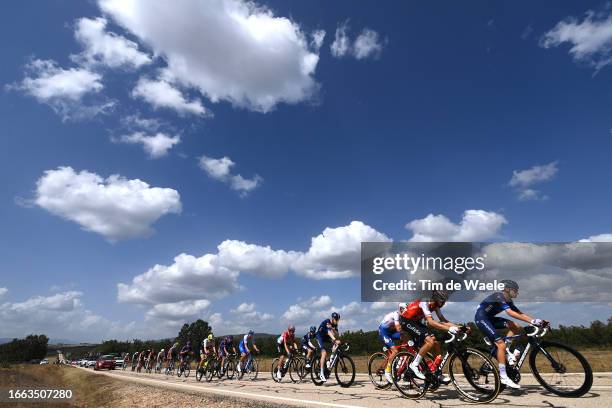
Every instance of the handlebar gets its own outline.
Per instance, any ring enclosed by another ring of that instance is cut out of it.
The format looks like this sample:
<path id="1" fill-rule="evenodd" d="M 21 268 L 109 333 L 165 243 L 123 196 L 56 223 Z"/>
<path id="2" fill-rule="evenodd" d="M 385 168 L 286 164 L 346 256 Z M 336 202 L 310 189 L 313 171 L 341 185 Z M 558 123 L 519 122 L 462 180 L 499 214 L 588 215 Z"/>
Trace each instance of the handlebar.
<path id="1" fill-rule="evenodd" d="M 450 343 L 456 340 L 459 341 L 463 341 L 467 338 L 468 334 L 467 332 L 468 328 L 467 326 L 461 326 L 457 334 L 453 334 L 449 332 L 450 337 L 444 342 L 446 343 Z M 457 335 L 459 335 L 459 337 L 457 340 Z"/>
<path id="2" fill-rule="evenodd" d="M 531 333 L 526 333 L 526 336 L 531 337 L 542 337 L 547 334 L 547 333 L 550 329 L 548 322 L 545 323 L 548 323 L 542 326 L 530 325 L 531 329 L 532 327 L 533 329 Z"/>

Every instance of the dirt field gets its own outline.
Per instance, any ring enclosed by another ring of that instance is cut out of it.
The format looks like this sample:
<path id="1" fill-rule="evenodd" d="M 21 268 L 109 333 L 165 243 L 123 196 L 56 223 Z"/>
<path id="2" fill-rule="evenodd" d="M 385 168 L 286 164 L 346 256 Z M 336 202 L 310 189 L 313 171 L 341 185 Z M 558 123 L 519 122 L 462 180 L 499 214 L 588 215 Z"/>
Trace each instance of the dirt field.
<path id="1" fill-rule="evenodd" d="M 22 389 L 70 389 L 73 393 L 73 399 L 66 402 L 46 403 L 38 402 L 34 405 L 32 401 L 19 403 L 9 402 L 0 402 L 0 407 L 31 407 L 35 406 L 50 407 L 110 407 L 125 408 L 137 406 L 158 407 L 176 406 L 181 407 L 233 408 L 244 407 L 260 408 L 277 406 L 271 404 L 232 398 L 198 394 L 181 391 L 175 391 L 127 382 L 91 373 L 72 367 L 49 365 L 18 365 L 10 368 L 0 369 L 0 389 L 2 401 L 6 401 L 8 390 L 17 388 Z"/>

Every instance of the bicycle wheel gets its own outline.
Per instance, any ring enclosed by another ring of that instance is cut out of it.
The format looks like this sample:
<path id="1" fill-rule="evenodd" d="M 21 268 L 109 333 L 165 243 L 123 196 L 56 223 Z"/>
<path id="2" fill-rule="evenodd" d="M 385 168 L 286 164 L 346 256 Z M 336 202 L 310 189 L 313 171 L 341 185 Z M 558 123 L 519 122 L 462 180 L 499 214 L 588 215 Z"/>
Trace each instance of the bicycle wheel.
<path id="1" fill-rule="evenodd" d="M 355 377 L 355 366 L 354 362 L 350 356 L 346 355 L 339 355 L 334 370 L 336 378 L 340 386 L 345 388 L 350 387 L 354 383 Z"/>
<path id="2" fill-rule="evenodd" d="M 235 368 L 235 364 L 236 364 L 234 360 L 230 360 L 227 365 L 225 376 L 230 380 L 234 378 L 236 369 Z"/>
<path id="3" fill-rule="evenodd" d="M 276 382 L 280 382 L 281 380 L 277 378 L 277 374 L 279 362 L 279 358 L 275 358 L 272 363 L 271 366 L 271 373 L 272 379 Z"/>
<path id="4" fill-rule="evenodd" d="M 180 364 L 178 369 L 177 370 L 177 377 L 181 377 L 183 373 L 183 368 L 182 364 Z"/>
<path id="5" fill-rule="evenodd" d="M 453 385 L 461 396 L 474 403 L 488 403 L 492 401 L 497 397 L 501 390 L 501 382 L 499 372 L 492 360 L 485 354 L 475 349 L 467 348 L 458 354 L 454 353 L 451 356 L 449 362 L 449 374 Z"/>
<path id="6" fill-rule="evenodd" d="M 218 366 L 218 362 L 215 360 L 211 361 L 209 361 L 209 362 L 205 369 L 204 374 L 205 378 L 207 382 L 211 382 L 213 377 L 215 376 L 215 373 L 217 373 L 219 369 Z"/>
<path id="7" fill-rule="evenodd" d="M 398 391 L 404 396 L 411 399 L 417 399 L 423 396 L 428 389 L 426 380 L 422 380 L 415 376 L 415 375 L 409 367 L 414 357 L 412 354 L 406 351 L 401 351 L 396 355 L 392 361 L 392 373 L 391 373 L 393 384 Z M 424 369 L 424 365 L 422 364 L 421 368 Z"/>
<path id="8" fill-rule="evenodd" d="M 205 371 L 204 367 L 199 366 L 196 368 L 196 372 L 195 375 L 196 381 L 200 382 L 204 376 L 205 372 Z"/>
<path id="9" fill-rule="evenodd" d="M 537 381 L 547 390 L 552 393 L 564 397 L 579 397 L 587 393 L 591 388 L 593 381 L 593 377 L 592 368 L 584 356 L 574 349 L 561 343 L 547 341 L 543 341 L 531 351 L 529 361 L 532 372 Z"/>
<path id="10" fill-rule="evenodd" d="M 300 359 L 296 357 L 292 359 L 291 363 L 288 369 L 290 378 L 293 383 L 297 383 L 301 382 L 302 378 L 303 378 L 301 374 L 304 370 L 304 363 L 300 361 Z"/>
<path id="11" fill-rule="evenodd" d="M 392 384 L 387 381 L 385 377 L 385 368 L 387 364 L 387 355 L 382 352 L 378 352 L 371 355 L 368 362 L 368 374 L 371 381 L 374 386 L 378 389 L 385 389 L 389 388 Z"/>
<path id="12" fill-rule="evenodd" d="M 249 380 L 253 381 L 257 379 L 258 375 L 258 361 L 255 359 L 254 358 L 251 362 L 251 366 L 249 372 L 248 371 L 248 376 Z"/>
<path id="13" fill-rule="evenodd" d="M 314 356 L 313 356 L 311 372 L 310 371 L 312 383 L 313 382 L 316 386 L 321 386 L 323 383 L 319 376 L 320 374 L 320 355 L 316 355 Z M 328 371 L 326 368 L 326 375 Z"/>
<path id="14" fill-rule="evenodd" d="M 308 375 L 308 369 L 306 369 L 306 364 L 305 357 L 303 356 L 297 356 L 296 358 L 298 369 L 297 373 L 300 378 L 300 382 L 301 381 Z"/>
<path id="15" fill-rule="evenodd" d="M 188 363 L 187 362 L 183 373 L 185 378 L 188 378 L 190 374 L 191 369 L 190 366 L 192 364 Z"/>

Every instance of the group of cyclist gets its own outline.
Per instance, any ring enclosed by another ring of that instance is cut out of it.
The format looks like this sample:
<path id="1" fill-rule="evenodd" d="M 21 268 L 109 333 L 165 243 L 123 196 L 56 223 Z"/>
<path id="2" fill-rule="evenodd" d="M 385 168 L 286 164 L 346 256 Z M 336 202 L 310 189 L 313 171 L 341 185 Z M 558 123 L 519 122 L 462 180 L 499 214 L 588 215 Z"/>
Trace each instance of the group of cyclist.
<path id="1" fill-rule="evenodd" d="M 434 355 L 434 364 L 439 364 L 441 359 L 441 344 L 432 329 L 447 332 L 454 335 L 458 334 L 462 325 L 451 322 L 442 314 L 441 310 L 448 300 L 448 292 L 436 289 L 428 300 L 416 300 L 410 303 L 399 303 L 398 309 L 385 315 L 378 328 L 380 339 L 389 352 L 384 376 L 388 382 L 392 382 L 391 363 L 398 350 L 398 344 L 403 335 L 407 334 L 419 346 L 418 353 L 408 367 L 418 379 L 426 379 L 425 374 L 421 371 L 422 359 L 430 353 Z M 511 320 L 496 316 L 505 311 L 512 318 L 538 326 L 548 325 L 547 321 L 534 318 L 520 311 L 512 300 L 518 296 L 519 287 L 517 283 L 511 280 L 503 280 L 504 289 L 485 298 L 478 307 L 474 318 L 477 328 L 496 346 L 501 382 L 507 386 L 516 389 L 521 388 L 506 374 L 506 364 L 515 364 L 515 357 L 499 330 L 508 329 L 507 337 L 521 333 L 523 328 Z M 282 368 L 293 353 L 302 352 L 305 356 L 305 367 L 310 370 L 316 350 L 320 351 L 320 381 L 327 381 L 324 370 L 326 359 L 333 349 L 341 344 L 338 329 L 340 315 L 334 311 L 329 318 L 322 321 L 318 326 L 311 326 L 298 342 L 295 336 L 296 327 L 292 324 L 277 339 L 277 348 L 279 359 L 278 369 L 275 375 L 280 380 L 283 375 Z M 178 359 L 181 364 L 188 362 L 188 358 L 193 352 L 191 341 L 187 342 L 180 350 L 178 342 L 170 346 L 168 350 L 162 349 L 156 355 L 155 350 L 136 352 L 132 357 L 132 368 L 150 365 L 155 361 L 160 370 L 164 362 L 174 362 Z M 222 368 L 228 355 L 236 353 L 233 335 L 222 337 L 217 346 L 212 332 L 202 342 L 200 352 L 200 365 L 207 364 L 211 357 L 219 357 Z M 240 357 L 236 368 L 240 373 L 245 362 L 253 351 L 260 352 L 254 341 L 254 330 L 249 330 L 241 339 L 238 346 Z M 438 379 L 446 385 L 450 380 L 445 374 Z M 129 364 L 129 354 L 124 365 Z"/>
<path id="2" fill-rule="evenodd" d="M 392 383 L 391 368 L 391 363 L 398 350 L 397 342 L 404 332 L 409 334 L 420 347 L 417 354 L 408 367 L 417 378 L 425 379 L 425 375 L 421 370 L 421 361 L 428 353 L 433 352 L 435 366 L 441 362 L 441 344 L 431 329 L 435 329 L 448 332 L 456 336 L 462 325 L 448 321 L 440 311 L 449 298 L 448 292 L 441 290 L 434 290 L 429 300 L 417 300 L 411 303 L 399 303 L 398 310 L 385 315 L 379 326 L 379 338 L 389 350 L 389 356 L 385 370 L 385 376 L 388 382 Z M 511 320 L 497 316 L 500 312 L 505 312 L 511 317 L 538 326 L 548 325 L 545 320 L 537 319 L 521 312 L 516 306 L 512 300 L 518 296 L 519 286 L 514 280 L 503 280 L 504 288 L 501 292 L 492 293 L 479 304 L 474 319 L 477 327 L 489 340 L 497 346 L 497 358 L 501 382 L 510 388 L 517 389 L 521 388 L 506 374 L 506 363 L 515 364 L 515 357 L 499 330 L 508 329 L 507 337 L 521 333 L 523 328 Z M 439 382 L 447 384 L 450 380 L 447 376 L 442 375 Z M 438 318 L 437 322 L 433 317 L 434 312 Z M 431 367 L 432 372 L 438 367 Z"/>

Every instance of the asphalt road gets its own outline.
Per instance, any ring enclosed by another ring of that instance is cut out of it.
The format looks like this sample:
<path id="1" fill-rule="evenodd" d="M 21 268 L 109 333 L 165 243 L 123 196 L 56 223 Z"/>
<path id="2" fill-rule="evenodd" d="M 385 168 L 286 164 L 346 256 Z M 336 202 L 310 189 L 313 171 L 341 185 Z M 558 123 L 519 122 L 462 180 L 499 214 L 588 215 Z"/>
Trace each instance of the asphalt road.
<path id="1" fill-rule="evenodd" d="M 173 389 L 225 395 L 235 398 L 254 399 L 288 406 L 327 407 L 359 407 L 404 406 L 435 407 L 440 408 L 448 407 L 475 406 L 459 399 L 456 391 L 450 386 L 444 387 L 434 393 L 427 394 L 422 400 L 411 400 L 401 398 L 399 392 L 392 388 L 388 390 L 376 390 L 365 374 L 358 374 L 354 385 L 349 388 L 343 388 L 337 385 L 334 379 L 322 386 L 316 386 L 310 381 L 294 384 L 288 381 L 278 384 L 271 380 L 269 372 L 262 372 L 257 380 L 214 380 L 210 383 L 196 381 L 192 370 L 190 377 L 186 379 L 157 374 L 136 373 L 129 371 L 116 370 L 94 372 L 99 374 L 158 387 L 167 387 Z M 604 407 L 612 405 L 612 373 L 595 373 L 594 384 L 590 392 L 581 398 L 561 398 L 546 392 L 529 374 L 524 374 L 521 384 L 523 388 L 518 391 L 503 391 L 491 405 L 503 405 L 517 407 Z"/>

